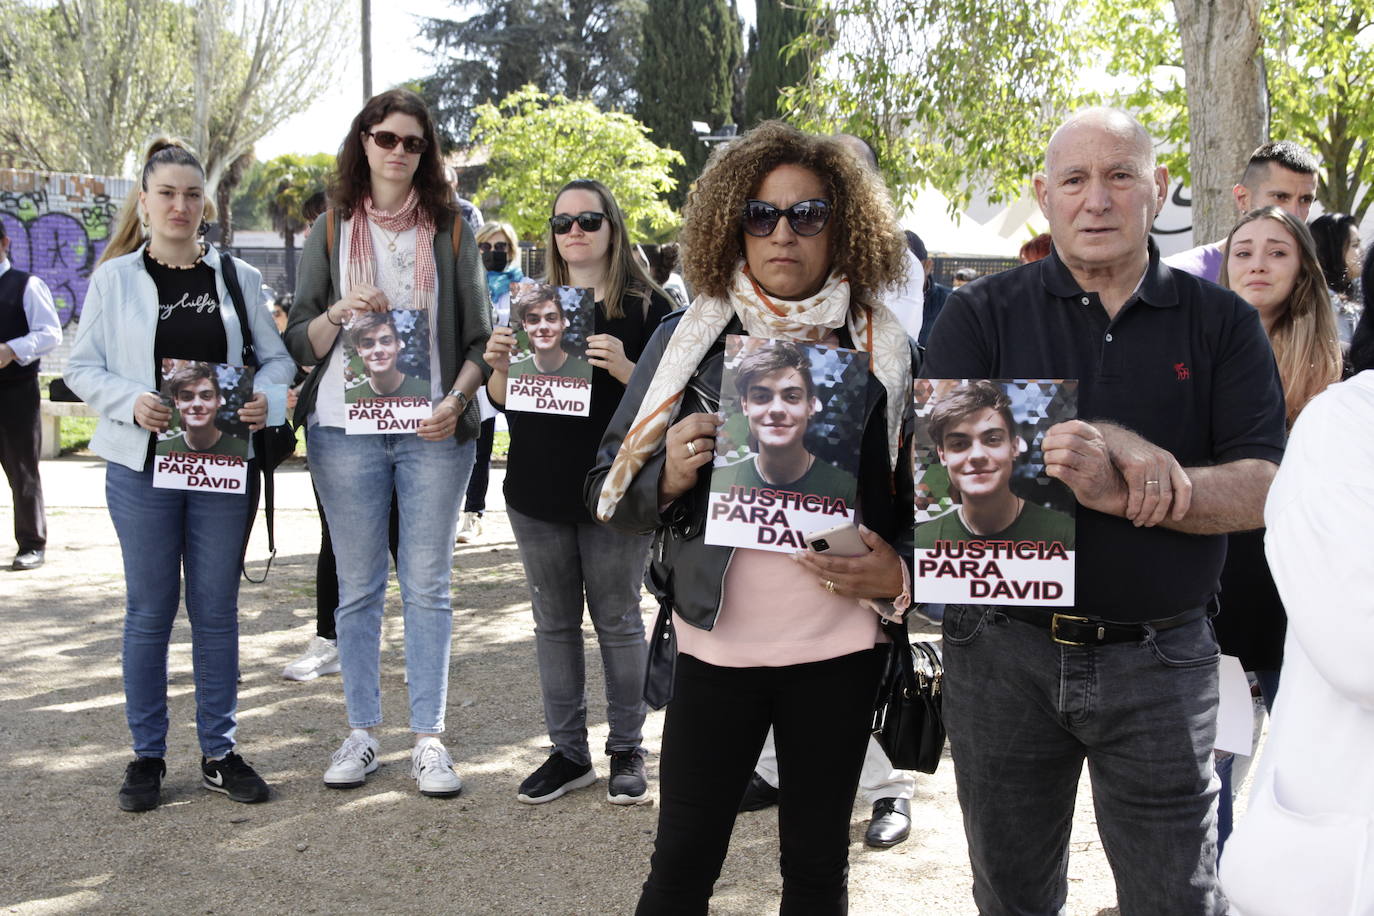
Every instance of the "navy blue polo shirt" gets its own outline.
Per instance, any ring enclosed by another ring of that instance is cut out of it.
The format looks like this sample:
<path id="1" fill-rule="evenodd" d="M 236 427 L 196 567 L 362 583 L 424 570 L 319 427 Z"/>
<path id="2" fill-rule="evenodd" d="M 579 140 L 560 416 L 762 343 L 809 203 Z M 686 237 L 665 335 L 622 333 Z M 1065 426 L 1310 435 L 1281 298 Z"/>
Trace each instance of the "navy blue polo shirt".
<path id="1" fill-rule="evenodd" d="M 1232 292 L 1162 264 L 1151 240 L 1149 265 L 1140 289 L 1111 320 L 1096 294 L 1084 292 L 1055 251 L 1047 258 L 966 284 L 950 296 L 930 336 L 923 378 L 1079 379 L 1079 418 L 1116 422 L 1172 453 L 1185 468 L 1256 458 L 1279 463 L 1285 443 L 1284 404 L 1278 370 L 1256 311 Z M 1216 592 L 1226 552 L 1226 537 L 1183 534 L 1162 527 L 1136 528 L 1129 521 L 1081 507 L 1077 509 L 1076 612 L 1110 620 L 1133 621 L 1161 618 L 1203 604 Z"/>

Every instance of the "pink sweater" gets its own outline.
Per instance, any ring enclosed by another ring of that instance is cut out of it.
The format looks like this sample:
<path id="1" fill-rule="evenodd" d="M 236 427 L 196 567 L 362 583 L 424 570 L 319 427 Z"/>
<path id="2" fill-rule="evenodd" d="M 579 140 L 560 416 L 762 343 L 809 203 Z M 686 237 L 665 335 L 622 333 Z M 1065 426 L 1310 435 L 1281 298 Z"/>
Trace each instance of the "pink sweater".
<path id="1" fill-rule="evenodd" d="M 726 572 L 719 615 L 712 630 L 706 631 L 675 618 L 678 650 L 709 664 L 725 667 L 778 667 L 825 660 L 872 648 L 880 640 L 879 617 L 857 600 L 828 593 L 817 579 L 784 553 L 741 548 L 735 549 Z"/>

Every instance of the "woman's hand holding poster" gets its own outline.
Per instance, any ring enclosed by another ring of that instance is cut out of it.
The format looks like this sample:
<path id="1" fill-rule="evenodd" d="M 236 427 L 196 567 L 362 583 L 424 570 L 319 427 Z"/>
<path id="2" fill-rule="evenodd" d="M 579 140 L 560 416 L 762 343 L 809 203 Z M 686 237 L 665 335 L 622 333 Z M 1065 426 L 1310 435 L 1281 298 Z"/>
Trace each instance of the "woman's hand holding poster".
<path id="1" fill-rule="evenodd" d="M 346 434 L 370 434 L 416 432 L 422 421 L 432 416 L 430 369 L 430 332 L 428 311 L 421 309 L 393 309 L 384 311 L 356 313 L 346 324 L 343 333 L 345 364 L 344 375 L 345 427 Z"/>
<path id="2" fill-rule="evenodd" d="M 1050 426 L 1076 417 L 1077 380 L 1015 380 L 917 379 L 914 385 L 916 423 L 913 456 L 916 502 L 913 597 L 917 602 L 1010 605 L 1069 606 L 1074 604 L 1075 500 L 1066 486 L 1046 476 L 1041 443 Z"/>
<path id="3" fill-rule="evenodd" d="M 726 340 L 726 356 L 721 388 L 721 409 L 726 422 L 717 436 L 705 540 L 709 544 L 786 552 L 806 549 L 804 535 L 856 521 L 857 470 L 867 382 L 867 357 L 855 351 L 730 334 Z"/>
<path id="4" fill-rule="evenodd" d="M 154 448 L 153 486 L 159 488 L 238 493 L 246 492 L 249 429 L 239 418 L 238 412 L 253 396 L 253 372 L 250 368 L 181 359 L 162 359 L 160 396 L 173 411 L 169 428 L 159 435 Z"/>

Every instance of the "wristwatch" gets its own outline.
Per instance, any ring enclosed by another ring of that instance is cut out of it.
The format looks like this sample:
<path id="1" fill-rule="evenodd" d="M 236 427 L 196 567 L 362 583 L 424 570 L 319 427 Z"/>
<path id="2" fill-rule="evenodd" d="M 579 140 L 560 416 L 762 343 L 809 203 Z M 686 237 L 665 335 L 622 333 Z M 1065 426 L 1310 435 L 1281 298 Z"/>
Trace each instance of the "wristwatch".
<path id="1" fill-rule="evenodd" d="M 467 394 L 455 386 L 453 389 L 448 392 L 448 396 L 457 398 L 459 402 L 458 412 L 460 416 L 464 413 L 471 400 Z"/>

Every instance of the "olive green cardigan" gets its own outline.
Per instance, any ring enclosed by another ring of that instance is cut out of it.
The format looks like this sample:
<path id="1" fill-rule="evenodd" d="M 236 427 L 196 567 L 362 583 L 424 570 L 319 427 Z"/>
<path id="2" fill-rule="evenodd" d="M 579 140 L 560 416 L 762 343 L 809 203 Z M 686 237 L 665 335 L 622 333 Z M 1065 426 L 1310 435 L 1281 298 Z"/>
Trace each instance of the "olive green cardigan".
<path id="1" fill-rule="evenodd" d="M 492 372 L 482 358 L 491 330 L 491 310 L 485 275 L 471 228 L 460 218 L 436 228 L 433 244 L 437 270 L 437 303 L 436 326 L 440 376 L 444 390 L 451 390 L 463 362 L 469 361 L 481 368 L 484 381 Z M 301 366 L 326 365 L 334 350 L 317 360 L 308 335 L 308 324 L 340 298 L 340 267 L 347 254 L 337 249 L 333 260 L 328 257 L 326 219 L 334 218 L 332 238 L 341 239 L 341 211 L 334 209 L 318 217 L 303 250 L 298 269 L 295 297 L 284 337 L 289 351 Z M 303 426 L 314 407 L 322 371 L 312 372 L 300 387 L 293 419 L 297 427 Z M 455 435 L 459 442 L 477 438 L 480 426 L 480 408 L 474 398 L 460 419 Z M 453 255 L 452 230 L 455 224 L 461 232 L 457 257 Z M 335 340 L 334 347 L 340 346 L 341 333 Z"/>

